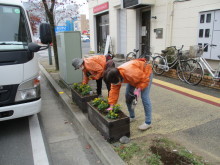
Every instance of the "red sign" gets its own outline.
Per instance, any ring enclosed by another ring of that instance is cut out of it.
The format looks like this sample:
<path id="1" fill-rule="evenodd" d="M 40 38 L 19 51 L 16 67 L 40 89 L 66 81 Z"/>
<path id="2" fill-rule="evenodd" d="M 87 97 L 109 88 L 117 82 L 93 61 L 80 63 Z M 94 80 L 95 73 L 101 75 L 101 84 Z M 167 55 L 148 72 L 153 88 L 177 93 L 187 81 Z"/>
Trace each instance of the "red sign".
<path id="1" fill-rule="evenodd" d="M 99 5 L 93 8 L 93 12 L 96 13 L 103 11 L 109 8 L 109 4 L 107 1 L 106 3 Z"/>

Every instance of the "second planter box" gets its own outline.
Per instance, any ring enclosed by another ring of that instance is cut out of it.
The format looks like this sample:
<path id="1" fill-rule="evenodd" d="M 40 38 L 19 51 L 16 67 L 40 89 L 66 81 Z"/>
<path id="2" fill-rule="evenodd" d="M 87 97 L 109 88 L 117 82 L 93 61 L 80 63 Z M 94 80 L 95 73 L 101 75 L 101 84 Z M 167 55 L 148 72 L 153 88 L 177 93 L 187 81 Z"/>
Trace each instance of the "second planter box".
<path id="1" fill-rule="evenodd" d="M 88 102 L 94 99 L 95 98 L 99 97 L 97 96 L 99 95 L 95 94 L 84 96 L 80 95 L 75 89 L 71 88 L 72 98 L 72 99 L 82 111 L 83 113 L 87 113 L 87 102 Z"/>
<path id="2" fill-rule="evenodd" d="M 104 137 L 108 142 L 114 142 L 118 140 L 123 136 L 125 136 L 129 137 L 130 135 L 130 121 L 128 116 L 126 116 L 121 110 L 121 118 L 117 119 L 109 119 L 104 115 L 99 112 L 96 108 L 91 105 L 91 103 L 87 103 L 88 105 L 88 116 L 89 120 Z"/>

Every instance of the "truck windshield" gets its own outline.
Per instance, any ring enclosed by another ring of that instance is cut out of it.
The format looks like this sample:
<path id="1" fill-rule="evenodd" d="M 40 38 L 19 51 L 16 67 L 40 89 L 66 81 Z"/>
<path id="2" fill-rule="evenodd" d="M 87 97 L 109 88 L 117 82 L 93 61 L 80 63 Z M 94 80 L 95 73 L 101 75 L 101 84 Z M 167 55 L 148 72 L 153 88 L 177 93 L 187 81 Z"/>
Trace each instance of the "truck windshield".
<path id="1" fill-rule="evenodd" d="M 27 49 L 27 46 L 30 41 L 31 43 L 31 39 L 30 34 L 28 31 L 28 26 L 25 17 L 24 12 L 22 8 L 15 6 L 0 5 L 0 19 L 1 20 L 0 27 L 0 51 L 11 50 Z"/>

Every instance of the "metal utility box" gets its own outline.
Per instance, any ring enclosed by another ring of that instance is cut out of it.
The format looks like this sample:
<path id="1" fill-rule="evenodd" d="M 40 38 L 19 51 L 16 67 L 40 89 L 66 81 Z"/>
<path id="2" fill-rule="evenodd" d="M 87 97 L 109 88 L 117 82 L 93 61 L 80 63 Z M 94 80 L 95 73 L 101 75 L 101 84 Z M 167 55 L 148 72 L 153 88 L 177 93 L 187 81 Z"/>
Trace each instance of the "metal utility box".
<path id="1" fill-rule="evenodd" d="M 81 38 L 81 33 L 78 31 L 70 31 L 68 32 L 61 32 L 57 33 L 56 37 L 57 39 L 58 57 L 59 59 L 59 71 L 61 79 L 67 84 L 77 83 L 82 81 L 82 71 L 80 70 L 75 70 L 73 66 L 72 65 L 72 59 L 75 58 L 82 58 Z"/>

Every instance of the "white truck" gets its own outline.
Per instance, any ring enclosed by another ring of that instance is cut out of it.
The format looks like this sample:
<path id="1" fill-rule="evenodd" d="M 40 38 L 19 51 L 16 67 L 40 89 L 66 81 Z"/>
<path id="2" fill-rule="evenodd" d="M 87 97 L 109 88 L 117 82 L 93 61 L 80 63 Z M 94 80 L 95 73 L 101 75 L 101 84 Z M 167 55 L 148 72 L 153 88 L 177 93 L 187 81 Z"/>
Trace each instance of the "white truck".
<path id="1" fill-rule="evenodd" d="M 27 116 L 38 113 L 41 109 L 40 79 L 39 72 L 38 61 L 36 56 L 34 52 L 47 48 L 38 45 L 32 42 L 33 38 L 32 32 L 27 14 L 20 1 L 18 0 L 0 0 L 0 121 Z M 48 26 L 42 26 L 43 33 L 47 35 L 44 36 L 47 37 L 51 34 L 46 34 L 48 31 Z M 52 42 L 47 39 L 43 38 L 45 41 L 46 39 L 48 43 Z"/>

